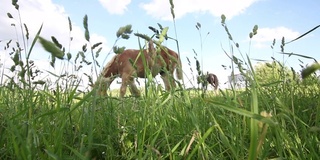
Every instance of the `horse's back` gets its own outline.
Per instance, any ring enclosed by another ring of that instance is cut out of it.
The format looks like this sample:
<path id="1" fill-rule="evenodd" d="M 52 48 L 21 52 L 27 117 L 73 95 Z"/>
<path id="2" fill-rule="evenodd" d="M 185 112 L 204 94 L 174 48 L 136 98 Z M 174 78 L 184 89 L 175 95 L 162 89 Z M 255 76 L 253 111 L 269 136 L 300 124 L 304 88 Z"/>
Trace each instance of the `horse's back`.
<path id="1" fill-rule="evenodd" d="M 120 70 L 120 74 L 127 73 L 127 74 L 131 74 L 135 72 L 138 75 L 135 75 L 141 78 L 145 78 L 146 77 L 145 73 L 145 69 L 143 61 L 143 57 L 144 57 L 147 63 L 149 63 L 150 59 L 148 54 L 147 54 L 146 50 L 143 50 L 140 55 L 140 51 L 142 50 L 130 49 L 126 49 L 128 50 L 124 50 L 120 55 L 119 53 L 117 61 L 118 65 L 118 69 Z M 142 55 L 143 53 L 143 56 Z"/>
<path id="2" fill-rule="evenodd" d="M 164 48 L 161 48 L 160 52 L 156 53 L 156 54 L 161 56 L 162 59 L 157 58 L 152 55 L 154 53 L 149 53 L 146 49 L 142 50 L 132 49 L 127 49 L 125 50 L 121 53 L 117 55 L 117 65 L 118 69 L 120 72 L 120 74 L 125 73 L 131 73 L 135 72 L 139 78 L 145 78 L 146 76 L 145 69 L 145 65 L 144 63 L 145 61 L 147 66 L 152 72 L 153 77 L 160 73 L 162 75 L 164 69 L 173 72 L 173 71 L 177 64 L 179 60 L 179 58 L 178 54 L 174 51 L 166 47 L 162 47 Z"/>

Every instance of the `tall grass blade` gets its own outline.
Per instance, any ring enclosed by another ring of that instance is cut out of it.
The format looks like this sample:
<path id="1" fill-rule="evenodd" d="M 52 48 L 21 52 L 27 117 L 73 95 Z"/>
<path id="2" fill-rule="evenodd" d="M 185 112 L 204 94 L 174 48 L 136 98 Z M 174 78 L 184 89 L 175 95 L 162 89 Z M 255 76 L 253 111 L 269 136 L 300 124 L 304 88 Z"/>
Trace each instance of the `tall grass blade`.
<path id="1" fill-rule="evenodd" d="M 297 56 L 302 57 L 308 59 L 313 59 L 316 63 L 317 61 L 315 58 L 308 56 L 300 54 L 293 53 L 279 52 L 280 54 L 284 54 L 289 56 L 289 57 L 293 55 L 293 56 Z"/>
<path id="2" fill-rule="evenodd" d="M 285 43 L 286 44 L 292 43 L 293 42 L 303 37 L 312 32 L 318 28 L 320 27 L 320 25 L 317 26 L 310 30 L 298 37 L 290 41 Z"/>
<path id="3" fill-rule="evenodd" d="M 250 123 L 250 141 L 249 158 L 247 159 L 252 160 L 253 160 L 257 159 L 257 155 L 258 155 L 257 151 L 258 141 L 258 124 L 256 119 L 251 118 Z M 252 94 L 251 103 L 251 112 L 255 114 L 258 114 L 258 103 L 257 92 L 255 87 L 252 87 L 251 90 Z"/>
<path id="4" fill-rule="evenodd" d="M 200 138 L 199 141 L 195 147 L 190 154 L 187 159 L 192 159 L 193 155 L 194 155 L 201 145 L 203 145 L 203 144 L 208 136 L 211 134 L 214 129 L 215 126 L 210 127 L 208 130 L 207 130 L 203 136 L 203 137 Z"/>
<path id="5" fill-rule="evenodd" d="M 277 123 L 269 118 L 266 118 L 262 116 L 259 114 L 253 113 L 255 112 L 250 111 L 234 106 L 223 103 L 207 99 L 209 100 L 204 100 L 210 103 L 214 104 L 214 107 L 221 108 L 235 113 L 241 115 L 248 117 L 248 118 L 252 118 L 265 123 L 270 124 L 268 125 L 273 126 L 277 124 Z"/>
<path id="6" fill-rule="evenodd" d="M 27 58 L 29 58 L 33 49 L 33 48 L 35 45 L 35 44 L 37 41 L 40 35 L 43 25 L 42 23 L 33 41 L 32 42 L 31 46 L 27 55 Z"/>

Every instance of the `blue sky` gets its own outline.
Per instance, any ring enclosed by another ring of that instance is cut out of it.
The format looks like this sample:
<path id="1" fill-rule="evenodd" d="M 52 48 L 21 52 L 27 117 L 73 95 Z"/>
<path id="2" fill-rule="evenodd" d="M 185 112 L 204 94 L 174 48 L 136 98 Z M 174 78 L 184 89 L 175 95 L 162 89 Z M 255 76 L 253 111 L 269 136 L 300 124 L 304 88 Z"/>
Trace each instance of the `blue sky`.
<path id="1" fill-rule="evenodd" d="M 175 7 L 177 37 L 179 41 L 179 47 L 184 69 L 186 86 L 190 87 L 195 84 L 186 57 L 190 58 L 194 76 L 195 74 L 195 63 L 193 49 L 198 53 L 197 57 L 202 63 L 204 73 L 208 71 L 218 75 L 222 87 L 227 87 L 223 83 L 227 81 L 230 70 L 224 70 L 221 65 L 230 66 L 230 61 L 221 48 L 230 53 L 228 37 L 221 24 L 221 14 L 225 14 L 227 18 L 227 25 L 235 41 L 240 44 L 240 49 L 243 55 L 248 54 L 254 63 L 254 59 L 271 60 L 271 55 L 282 62 L 283 56 L 279 54 L 281 38 L 285 37 L 286 41 L 290 41 L 319 24 L 320 6 L 320 1 L 312 0 L 237 0 L 173 0 Z M 71 44 L 70 52 L 75 56 L 85 42 L 83 34 L 82 20 L 86 13 L 89 19 L 89 28 L 92 43 L 103 42 L 103 49 L 98 62 L 102 63 L 116 39 L 115 34 L 119 27 L 129 24 L 133 26 L 133 32 L 143 33 L 151 36 L 152 32 L 147 26 L 157 27 L 158 22 L 164 27 L 169 26 L 168 35 L 176 39 L 170 9 L 169 0 L 143 0 L 137 1 L 127 0 L 19 0 L 22 21 L 27 24 L 32 38 L 43 22 L 44 27 L 41 35 L 46 38 L 54 36 L 66 47 L 69 43 L 69 37 L 67 16 L 69 16 L 73 24 L 73 30 L 71 35 L 74 39 Z M 8 39 L 17 40 L 15 29 L 9 24 L 18 22 L 8 18 L 7 13 L 11 13 L 15 18 L 19 16 L 9 0 L 0 0 L 1 5 L 0 14 L 0 45 L 2 49 Z M 284 51 L 307 55 L 319 59 L 319 46 L 320 31 L 316 30 L 307 36 L 286 46 Z M 45 53 L 41 47 L 37 45 L 32 57 L 43 70 L 52 70 L 58 73 L 62 71 L 58 64 L 55 70 L 49 66 L 49 53 Z M 129 40 L 120 40 L 117 45 L 129 48 L 138 48 L 138 40 L 133 34 Z M 300 63 L 297 57 L 289 57 L 285 56 L 284 60 L 286 65 L 295 68 L 298 72 Z M 8 66 L 12 63 L 7 52 L 0 49 L 2 67 Z M 250 42 L 249 35 L 254 25 L 259 25 L 258 34 Z M 163 44 L 177 51 L 175 42 L 169 40 Z M 274 38 L 276 41 L 276 45 L 273 51 L 270 47 Z M 197 30 L 195 26 L 198 21 L 201 25 L 201 31 Z M 311 60 L 300 58 L 306 63 L 312 63 Z M 90 68 L 84 68 L 82 72 L 90 72 Z M 241 56 L 235 48 L 234 55 Z M 107 57 L 108 62 L 114 54 Z M 200 32 L 202 37 L 200 40 Z"/>

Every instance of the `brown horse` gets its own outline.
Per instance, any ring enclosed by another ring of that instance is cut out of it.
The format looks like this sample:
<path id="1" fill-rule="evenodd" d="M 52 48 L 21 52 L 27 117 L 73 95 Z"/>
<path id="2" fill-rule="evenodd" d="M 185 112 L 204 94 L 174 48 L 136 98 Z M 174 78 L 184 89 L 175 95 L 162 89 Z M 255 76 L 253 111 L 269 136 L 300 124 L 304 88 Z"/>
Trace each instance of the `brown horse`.
<path id="1" fill-rule="evenodd" d="M 219 83 L 217 76 L 214 74 L 210 73 L 208 74 L 207 75 L 207 80 L 209 84 L 211 84 L 214 88 L 216 91 L 218 89 Z"/>
<path id="2" fill-rule="evenodd" d="M 173 73 L 176 68 L 176 75 L 178 79 L 182 79 L 182 68 L 180 59 L 178 54 L 170 49 L 162 46 L 158 46 L 161 48 L 157 51 L 159 52 L 155 51 L 152 40 L 151 42 L 150 40 L 148 49 L 140 50 L 128 49 L 123 51 L 122 53 L 116 55 L 108 62 L 95 84 L 99 83 L 98 90 L 100 95 L 105 95 L 107 89 L 111 84 L 115 78 L 120 77 L 122 80 L 120 91 L 120 97 L 123 97 L 125 95 L 128 84 L 129 85 L 131 93 L 136 96 L 140 96 L 140 92 L 134 82 L 134 77 L 146 78 L 148 71 L 152 74 L 152 77 L 154 77 L 159 74 L 160 74 L 163 81 L 165 85 L 165 89 L 168 90 L 176 86 L 175 81 L 173 77 Z"/>
<path id="3" fill-rule="evenodd" d="M 201 83 L 203 88 L 206 90 L 207 90 L 207 87 L 208 83 L 211 84 L 214 88 L 216 90 L 218 89 L 219 83 L 217 76 L 215 74 L 209 73 L 207 71 L 207 74 L 202 76 L 198 77 L 198 83 Z"/>

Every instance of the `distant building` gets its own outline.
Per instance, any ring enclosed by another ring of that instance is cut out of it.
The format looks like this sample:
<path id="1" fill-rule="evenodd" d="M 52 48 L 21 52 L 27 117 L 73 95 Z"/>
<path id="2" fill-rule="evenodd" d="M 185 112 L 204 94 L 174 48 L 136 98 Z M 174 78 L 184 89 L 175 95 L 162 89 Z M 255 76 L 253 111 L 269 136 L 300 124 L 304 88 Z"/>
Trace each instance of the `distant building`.
<path id="1" fill-rule="evenodd" d="M 229 83 L 228 85 L 230 89 L 233 88 L 238 89 L 245 88 L 246 85 L 245 76 L 244 76 L 240 74 L 234 74 L 234 78 L 232 75 L 228 76 L 228 83 Z"/>

